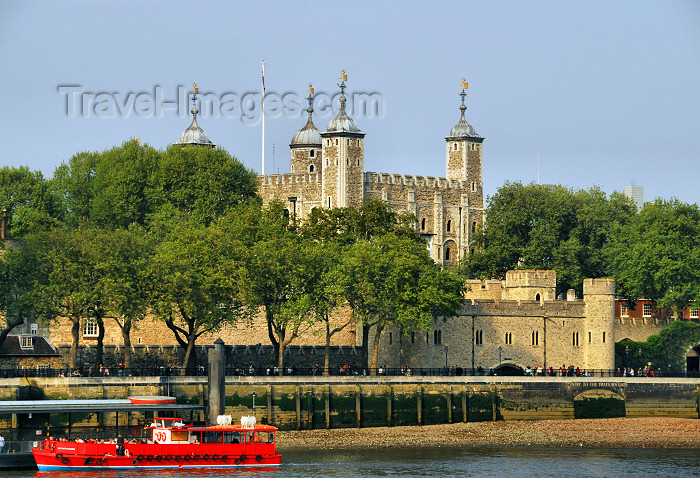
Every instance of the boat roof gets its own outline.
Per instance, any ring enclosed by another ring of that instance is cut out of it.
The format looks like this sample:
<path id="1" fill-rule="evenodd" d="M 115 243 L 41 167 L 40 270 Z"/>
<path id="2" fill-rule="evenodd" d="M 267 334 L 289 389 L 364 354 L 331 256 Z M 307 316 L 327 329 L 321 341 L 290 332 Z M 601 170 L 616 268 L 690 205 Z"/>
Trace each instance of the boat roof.
<path id="1" fill-rule="evenodd" d="M 276 427 L 268 425 L 260 424 L 255 424 L 253 428 L 249 427 L 245 427 L 239 424 L 237 425 L 216 425 L 200 427 L 185 427 L 180 429 L 192 431 L 237 431 L 242 432 L 257 431 L 270 432 L 279 430 Z"/>
<path id="2" fill-rule="evenodd" d="M 58 413 L 81 412 L 107 412 L 152 411 L 179 411 L 204 410 L 206 405 L 182 404 L 172 403 L 171 397 L 147 397 L 151 399 L 158 398 L 162 400 L 133 401 L 129 399 L 105 399 L 83 400 L 33 400 L 11 401 L 0 401 L 0 414 L 23 413 Z"/>

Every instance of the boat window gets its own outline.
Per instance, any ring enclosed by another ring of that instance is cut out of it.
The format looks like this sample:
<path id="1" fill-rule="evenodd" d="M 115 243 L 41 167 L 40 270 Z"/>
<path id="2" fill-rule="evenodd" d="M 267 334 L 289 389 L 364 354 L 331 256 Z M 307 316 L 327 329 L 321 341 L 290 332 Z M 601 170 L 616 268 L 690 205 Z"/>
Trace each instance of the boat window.
<path id="1" fill-rule="evenodd" d="M 171 441 L 189 441 L 189 432 L 187 431 L 180 431 L 174 430 L 172 431 L 171 432 Z"/>
<path id="2" fill-rule="evenodd" d="M 221 443 L 223 434 L 219 431 L 205 431 L 203 439 L 204 439 L 204 443 Z"/>
<path id="3" fill-rule="evenodd" d="M 227 431 L 226 433 L 225 431 L 225 443 L 240 443 L 240 432 Z"/>

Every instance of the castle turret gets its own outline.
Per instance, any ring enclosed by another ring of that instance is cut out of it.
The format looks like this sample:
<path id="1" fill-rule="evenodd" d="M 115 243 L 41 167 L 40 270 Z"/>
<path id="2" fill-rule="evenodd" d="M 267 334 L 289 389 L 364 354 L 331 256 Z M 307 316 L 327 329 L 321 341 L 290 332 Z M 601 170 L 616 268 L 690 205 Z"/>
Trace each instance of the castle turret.
<path id="1" fill-rule="evenodd" d="M 315 126 L 312 119 L 313 107 L 313 96 L 314 90 L 311 84 L 309 84 L 308 109 L 307 107 L 308 119 L 306 125 L 294 135 L 290 143 L 291 157 L 291 174 L 318 173 L 322 171 L 322 140 L 320 132 Z"/>
<path id="2" fill-rule="evenodd" d="M 460 203 L 460 210 L 462 214 L 461 222 L 464 226 L 460 232 L 462 236 L 461 243 L 460 258 L 473 249 L 473 241 L 475 232 L 482 225 L 484 204 L 482 177 L 482 145 L 484 138 L 476 133 L 475 129 L 466 121 L 465 114 L 467 108 L 465 105 L 466 91 L 468 84 L 463 77 L 460 95 L 462 103 L 460 107 L 460 119 L 452 128 L 446 139 L 446 178 L 463 182 L 465 194 L 463 194 Z"/>
<path id="3" fill-rule="evenodd" d="M 346 98 L 344 94 L 346 86 L 347 76 L 343 70 L 339 86 L 341 90 L 340 105 L 340 112 L 329 124 L 326 130 L 321 133 L 322 141 L 322 156 L 323 160 L 322 169 L 323 176 L 322 199 L 322 206 L 327 208 L 357 206 L 361 205 L 363 198 L 364 144 L 365 133 L 359 130 L 354 121 L 346 112 Z"/>
<path id="4" fill-rule="evenodd" d="M 581 345 L 585 346 L 586 363 L 584 367 L 590 369 L 614 369 L 615 351 L 614 320 L 615 312 L 615 280 L 603 278 L 601 279 L 585 279 L 583 283 L 583 299 L 585 303 L 584 337 L 581 337 L 582 341 Z"/>
<path id="5" fill-rule="evenodd" d="M 192 93 L 192 102 L 193 106 L 191 111 L 193 118 L 190 125 L 182 134 L 179 140 L 174 144 L 178 144 L 182 146 L 191 145 L 198 145 L 211 147 L 215 147 L 214 143 L 210 141 L 203 129 L 198 125 L 196 117 L 199 112 L 196 105 L 198 90 L 196 83 L 192 84 L 194 89 Z"/>

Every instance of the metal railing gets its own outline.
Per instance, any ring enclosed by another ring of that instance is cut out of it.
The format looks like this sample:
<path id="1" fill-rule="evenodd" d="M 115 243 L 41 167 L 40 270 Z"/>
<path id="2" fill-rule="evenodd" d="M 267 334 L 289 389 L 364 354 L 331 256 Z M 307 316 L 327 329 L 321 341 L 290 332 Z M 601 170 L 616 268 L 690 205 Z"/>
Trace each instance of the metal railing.
<path id="1" fill-rule="evenodd" d="M 575 377 L 606 377 L 651 378 L 660 377 L 683 378 L 699 378 L 700 373 L 696 371 L 676 370 L 653 370 L 630 373 L 625 373 L 623 369 L 568 369 L 564 371 L 557 369 L 549 370 L 542 369 L 525 371 L 512 367 L 493 368 L 493 369 L 453 367 L 448 368 L 380 367 L 372 369 L 347 366 L 329 368 L 328 374 L 322 366 L 304 367 L 289 366 L 282 369 L 273 366 L 267 367 L 244 367 L 226 366 L 226 376 L 321 376 L 325 375 L 350 377 L 375 375 L 380 376 L 502 376 Z M 194 373 L 179 367 L 136 367 L 93 372 L 78 369 L 74 370 L 66 369 L 44 368 L 40 369 L 0 368 L 0 378 L 35 377 L 156 377 L 183 376 L 207 376 L 207 367 L 199 366 Z"/>

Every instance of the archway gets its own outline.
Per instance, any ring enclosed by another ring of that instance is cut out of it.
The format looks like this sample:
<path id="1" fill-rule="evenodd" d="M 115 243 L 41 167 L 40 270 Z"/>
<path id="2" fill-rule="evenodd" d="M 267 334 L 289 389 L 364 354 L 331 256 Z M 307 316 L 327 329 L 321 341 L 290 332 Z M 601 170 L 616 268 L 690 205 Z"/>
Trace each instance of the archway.
<path id="1" fill-rule="evenodd" d="M 494 369 L 497 375 L 502 376 L 524 376 L 524 369 L 514 364 L 502 364 L 502 365 Z"/>

